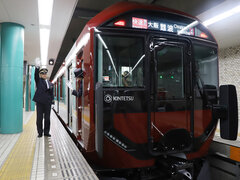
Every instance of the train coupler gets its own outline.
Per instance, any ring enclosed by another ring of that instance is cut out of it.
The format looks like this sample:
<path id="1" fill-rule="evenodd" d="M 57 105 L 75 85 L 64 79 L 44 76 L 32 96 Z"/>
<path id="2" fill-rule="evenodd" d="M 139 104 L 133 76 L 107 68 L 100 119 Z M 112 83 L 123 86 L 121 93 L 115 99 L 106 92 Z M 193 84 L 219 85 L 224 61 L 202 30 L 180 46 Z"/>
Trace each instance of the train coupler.
<path id="1" fill-rule="evenodd" d="M 172 170 L 173 174 L 178 175 L 176 174 L 180 174 L 184 176 L 184 179 L 191 180 L 192 180 L 193 168 L 193 166 L 194 168 L 193 163 L 185 162 L 179 162 L 172 165 Z"/>
<path id="2" fill-rule="evenodd" d="M 175 180 L 176 179 L 192 180 L 193 179 L 194 165 L 192 162 L 187 161 L 180 158 L 166 157 L 168 158 L 160 159 L 159 159 L 158 163 L 158 167 L 166 173 L 168 178 L 167 179 Z"/>

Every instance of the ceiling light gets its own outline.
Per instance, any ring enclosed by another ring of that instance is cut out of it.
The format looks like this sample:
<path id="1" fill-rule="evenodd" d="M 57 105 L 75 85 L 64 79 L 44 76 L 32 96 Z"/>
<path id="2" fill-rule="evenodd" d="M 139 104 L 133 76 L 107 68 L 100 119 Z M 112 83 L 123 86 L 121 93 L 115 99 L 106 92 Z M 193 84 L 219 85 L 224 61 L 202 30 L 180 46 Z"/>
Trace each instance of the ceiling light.
<path id="1" fill-rule="evenodd" d="M 204 25 L 207 26 L 208 26 L 219 21 L 231 16 L 240 12 L 240 5 L 236 7 L 223 13 L 218 15 L 203 22 Z"/>
<path id="2" fill-rule="evenodd" d="M 184 34 L 188 34 L 188 31 L 193 28 L 197 26 L 199 23 L 197 20 L 193 22 L 188 25 L 182 29 L 178 32 L 178 35 Z"/>
<path id="3" fill-rule="evenodd" d="M 42 65 L 47 65 L 48 47 L 49 43 L 49 41 L 50 29 L 44 28 L 40 28 L 40 48 Z"/>
<path id="4" fill-rule="evenodd" d="M 54 59 L 49 59 L 49 65 L 53 65 L 54 63 Z"/>
<path id="5" fill-rule="evenodd" d="M 53 0 L 38 0 L 38 12 L 39 18 L 40 36 L 40 48 L 41 56 L 42 66 L 46 66 L 47 64 L 48 48 L 49 42 L 50 30 L 52 15 L 53 4 Z"/>
<path id="6" fill-rule="evenodd" d="M 53 0 L 38 0 L 38 4 L 39 20 L 39 25 L 43 25 L 50 26 L 51 24 L 52 13 L 53 5 Z"/>

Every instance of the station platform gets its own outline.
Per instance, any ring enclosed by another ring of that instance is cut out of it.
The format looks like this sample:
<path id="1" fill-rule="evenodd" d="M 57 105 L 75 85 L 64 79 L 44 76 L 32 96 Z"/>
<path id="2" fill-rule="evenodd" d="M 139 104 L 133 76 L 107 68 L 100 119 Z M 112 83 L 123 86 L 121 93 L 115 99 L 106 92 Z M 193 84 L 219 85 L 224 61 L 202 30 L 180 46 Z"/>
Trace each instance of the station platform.
<path id="1" fill-rule="evenodd" d="M 239 180 L 240 178 L 240 133 L 238 133 L 237 140 L 235 141 L 225 140 L 221 138 L 220 133 L 220 128 L 218 124 L 213 141 L 210 146 L 209 153 L 207 159 L 209 163 L 209 166 L 211 174 L 211 179 L 226 180 Z"/>
<path id="2" fill-rule="evenodd" d="M 38 138 L 36 127 L 36 112 L 24 112 L 23 115 L 24 122 L 23 132 L 18 134 L 0 134 L 0 179 L 7 180 L 29 180 L 27 179 L 36 180 L 70 180 L 74 179 L 85 180 L 94 180 L 98 179 L 97 177 L 72 140 L 53 111 L 51 113 L 51 129 L 50 131 L 51 137 L 44 137 Z"/>
<path id="3" fill-rule="evenodd" d="M 214 153 L 224 157 L 235 161 L 240 162 L 240 133 L 238 133 L 237 138 L 237 139 L 232 141 L 230 140 L 226 140 L 221 138 L 220 131 L 220 130 L 219 123 L 215 133 L 212 144 L 211 143 L 210 153 Z M 238 129 L 240 129 L 240 123 L 238 126 Z"/>

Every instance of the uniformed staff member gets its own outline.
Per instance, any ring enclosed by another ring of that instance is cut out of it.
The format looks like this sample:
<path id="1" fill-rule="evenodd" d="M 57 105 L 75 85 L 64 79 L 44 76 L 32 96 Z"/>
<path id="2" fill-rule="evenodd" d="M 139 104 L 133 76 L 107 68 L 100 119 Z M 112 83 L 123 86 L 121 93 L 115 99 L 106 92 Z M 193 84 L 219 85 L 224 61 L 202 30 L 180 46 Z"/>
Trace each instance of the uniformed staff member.
<path id="1" fill-rule="evenodd" d="M 37 88 L 34 96 L 32 100 L 36 102 L 37 110 L 37 120 L 36 124 L 37 124 L 38 137 L 42 137 L 42 136 L 44 132 L 44 136 L 51 137 L 50 133 L 49 135 L 50 127 L 50 120 L 51 104 L 54 103 L 53 84 L 49 81 L 47 79 L 47 74 L 48 70 L 45 68 L 43 68 L 39 70 L 39 67 L 36 67 L 35 74 L 35 78 L 36 86 Z M 44 117 L 44 131 L 43 128 L 43 115 Z"/>
<path id="2" fill-rule="evenodd" d="M 122 82 L 125 87 L 129 87 L 131 85 L 130 74 L 128 71 L 124 71 L 124 72 L 122 76 Z"/>
<path id="3" fill-rule="evenodd" d="M 72 95 L 76 96 L 77 97 L 81 97 L 82 95 L 82 90 L 83 92 L 82 87 L 82 80 L 84 77 L 86 73 L 85 72 L 85 71 L 80 68 L 79 68 L 75 70 L 74 73 L 76 79 L 79 80 L 80 80 L 80 86 L 77 92 L 75 89 L 74 91 L 70 82 L 67 82 L 66 84 L 72 91 Z"/>

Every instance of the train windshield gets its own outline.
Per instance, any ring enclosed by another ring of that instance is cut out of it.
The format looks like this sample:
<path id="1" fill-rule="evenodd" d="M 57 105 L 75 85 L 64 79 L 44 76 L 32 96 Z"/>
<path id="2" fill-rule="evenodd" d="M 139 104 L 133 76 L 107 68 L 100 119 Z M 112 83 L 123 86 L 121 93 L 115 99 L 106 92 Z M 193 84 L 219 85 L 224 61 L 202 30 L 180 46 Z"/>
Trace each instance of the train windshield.
<path id="1" fill-rule="evenodd" d="M 103 83 L 103 87 L 143 87 L 143 74 L 144 72 L 143 63 L 145 59 L 144 44 L 143 38 L 139 37 L 118 36 L 114 36 L 102 35 L 98 34 L 97 37 L 98 43 L 97 41 L 98 67 L 98 82 Z"/>
<path id="2" fill-rule="evenodd" d="M 204 86 L 209 86 L 209 85 L 215 88 L 219 87 L 218 86 L 218 66 L 217 49 L 215 48 L 205 46 L 201 45 L 194 45 L 194 54 L 196 71 L 196 75 L 197 85 L 202 89 L 204 89 Z"/>
<path id="3" fill-rule="evenodd" d="M 183 48 L 180 46 L 172 46 L 168 45 L 170 46 L 164 46 L 161 48 L 155 50 L 156 52 L 155 58 L 157 61 L 157 79 L 156 77 L 157 82 L 158 96 L 158 100 L 165 99 L 179 99 L 184 98 L 184 83 L 183 58 Z"/>

